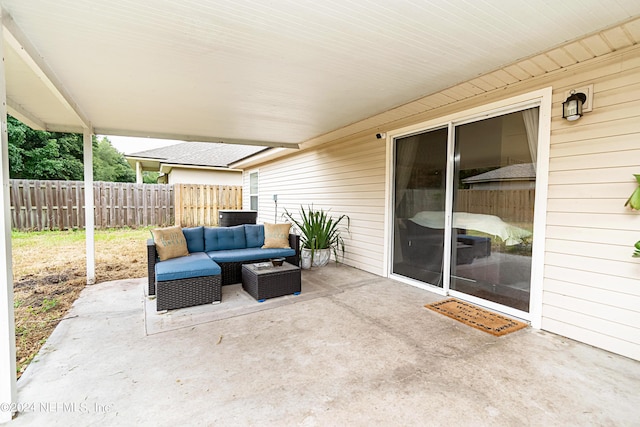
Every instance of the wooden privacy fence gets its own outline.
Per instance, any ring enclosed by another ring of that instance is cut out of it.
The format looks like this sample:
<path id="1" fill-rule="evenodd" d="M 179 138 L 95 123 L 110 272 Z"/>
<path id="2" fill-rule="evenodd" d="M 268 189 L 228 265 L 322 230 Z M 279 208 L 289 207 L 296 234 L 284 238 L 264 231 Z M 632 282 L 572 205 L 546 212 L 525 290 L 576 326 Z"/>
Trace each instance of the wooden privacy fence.
<path id="1" fill-rule="evenodd" d="M 43 230 L 84 228 L 85 220 L 85 212 L 84 181 L 76 181 L 10 180 L 10 196 L 12 228 L 20 230 Z M 94 182 L 94 216 L 96 228 L 108 228 L 154 226 L 161 226 L 173 224 L 173 185 Z"/>
<path id="2" fill-rule="evenodd" d="M 503 190 L 484 190 L 472 189 L 464 190 L 460 189 L 456 192 L 455 211 L 494 215 L 506 221 L 514 223 L 533 223 L 533 211 L 535 200 L 535 189 Z M 411 217 L 417 212 L 442 210 L 445 202 L 445 194 L 443 190 L 428 190 L 416 189 L 403 191 L 400 197 L 402 201 L 396 209 L 396 215 L 401 218 Z"/>
<path id="3" fill-rule="evenodd" d="M 535 189 L 523 189 L 521 190 L 458 190 L 456 196 L 456 211 L 461 212 L 470 212 L 484 214 L 495 215 L 508 222 L 527 223 L 532 223 L 534 210 L 535 196 Z"/>
<path id="4" fill-rule="evenodd" d="M 122 183 L 99 182 L 94 184 L 95 222 L 97 228 L 112 228 L 150 226 L 163 226 L 173 224 L 174 213 L 173 204 L 173 189 L 171 185 L 163 184 L 144 184 Z"/>
<path id="5" fill-rule="evenodd" d="M 94 216 L 96 228 L 111 228 L 153 226 L 163 226 L 175 224 L 186 226 L 200 225 L 217 226 L 219 209 L 242 209 L 242 186 L 197 185 L 179 184 L 174 185 L 94 182 Z M 75 181 L 10 180 L 10 197 L 12 228 L 20 230 L 43 230 L 84 228 L 85 214 L 84 181 Z"/>
<path id="6" fill-rule="evenodd" d="M 219 210 L 238 210 L 242 209 L 242 186 L 201 185 L 189 184 L 175 184 L 175 204 L 176 208 L 175 223 L 185 227 L 198 226 L 202 225 L 207 226 L 217 226 L 219 219 Z"/>

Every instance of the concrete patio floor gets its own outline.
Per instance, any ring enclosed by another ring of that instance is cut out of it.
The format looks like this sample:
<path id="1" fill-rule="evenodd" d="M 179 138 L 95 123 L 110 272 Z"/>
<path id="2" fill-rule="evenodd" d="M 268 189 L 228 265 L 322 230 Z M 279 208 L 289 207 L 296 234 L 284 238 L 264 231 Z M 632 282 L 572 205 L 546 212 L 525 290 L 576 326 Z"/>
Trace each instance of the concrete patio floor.
<path id="1" fill-rule="evenodd" d="M 18 403 L 26 410 L 7 426 L 199 425 L 320 426 L 331 425 L 549 426 L 588 425 L 627 426 L 640 425 L 640 363 L 549 333 L 528 328 L 502 337 L 491 336 L 422 307 L 443 297 L 348 267 L 332 265 L 303 273 L 303 294 L 258 303 L 243 297 L 239 287 L 225 289 L 222 304 L 180 310 L 159 315 L 148 310 L 150 303 L 144 295 L 145 278 L 97 284 L 86 288 L 67 317 L 60 324 L 18 383 Z"/>

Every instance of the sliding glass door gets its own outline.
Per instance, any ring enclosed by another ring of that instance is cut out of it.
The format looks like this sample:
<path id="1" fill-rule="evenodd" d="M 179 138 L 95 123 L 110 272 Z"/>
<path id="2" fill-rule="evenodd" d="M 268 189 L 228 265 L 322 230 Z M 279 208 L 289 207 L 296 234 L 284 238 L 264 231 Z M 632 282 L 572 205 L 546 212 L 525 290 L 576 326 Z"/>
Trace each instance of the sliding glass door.
<path id="1" fill-rule="evenodd" d="M 523 312 L 529 312 L 537 149 L 539 108 L 535 107 L 489 118 L 461 123 L 396 139 L 394 155 L 394 189 L 393 274 L 442 288 L 448 293 L 473 300 L 477 299 Z"/>
<path id="2" fill-rule="evenodd" d="M 444 238 L 444 227 L 429 228 L 421 226 L 415 217 L 422 212 L 431 212 L 434 220 L 444 226 L 446 191 L 447 143 L 448 134 L 447 127 L 397 139 L 395 143 L 394 241 L 393 273 L 442 288 L 442 277 Z"/>
<path id="3" fill-rule="evenodd" d="M 532 238 L 536 174 L 535 160 L 537 149 L 538 107 L 483 120 L 455 126 L 455 139 L 451 271 L 450 290 L 459 292 L 525 312 L 529 311 L 531 272 Z"/>

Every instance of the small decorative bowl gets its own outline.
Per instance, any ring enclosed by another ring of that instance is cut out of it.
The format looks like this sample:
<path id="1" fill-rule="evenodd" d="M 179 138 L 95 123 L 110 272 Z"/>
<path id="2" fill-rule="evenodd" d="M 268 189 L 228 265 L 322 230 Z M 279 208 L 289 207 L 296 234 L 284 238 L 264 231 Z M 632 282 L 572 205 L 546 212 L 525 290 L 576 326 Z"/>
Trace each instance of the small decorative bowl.
<path id="1" fill-rule="evenodd" d="M 271 262 L 274 267 L 277 266 L 282 266 L 285 259 L 286 258 L 274 258 L 269 260 L 271 261 Z"/>

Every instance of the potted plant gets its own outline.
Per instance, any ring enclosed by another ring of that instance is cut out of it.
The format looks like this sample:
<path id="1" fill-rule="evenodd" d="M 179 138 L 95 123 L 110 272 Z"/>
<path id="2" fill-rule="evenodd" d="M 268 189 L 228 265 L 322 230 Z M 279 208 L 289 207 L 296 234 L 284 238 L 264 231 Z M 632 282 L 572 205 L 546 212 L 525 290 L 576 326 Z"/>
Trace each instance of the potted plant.
<path id="1" fill-rule="evenodd" d="M 633 210 L 640 210 L 640 174 L 634 174 L 634 176 L 639 185 L 634 191 L 625 203 L 625 207 L 628 206 Z M 633 257 L 640 257 L 640 241 L 635 243 Z"/>
<path id="2" fill-rule="evenodd" d="M 300 221 L 285 209 L 284 216 L 294 224 L 300 232 L 301 248 L 301 260 L 302 268 L 309 268 L 312 266 L 325 266 L 329 261 L 332 252 L 337 263 L 338 261 L 338 250 L 344 255 L 345 246 L 341 233 L 344 231 L 349 231 L 350 219 L 347 215 L 342 215 L 335 219 L 328 212 L 321 209 L 314 209 L 311 205 L 306 210 L 301 206 L 299 215 Z M 344 220 L 347 222 L 346 227 L 342 225 Z"/>

